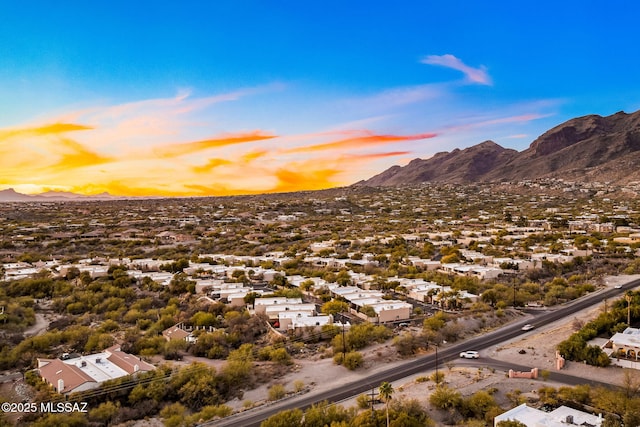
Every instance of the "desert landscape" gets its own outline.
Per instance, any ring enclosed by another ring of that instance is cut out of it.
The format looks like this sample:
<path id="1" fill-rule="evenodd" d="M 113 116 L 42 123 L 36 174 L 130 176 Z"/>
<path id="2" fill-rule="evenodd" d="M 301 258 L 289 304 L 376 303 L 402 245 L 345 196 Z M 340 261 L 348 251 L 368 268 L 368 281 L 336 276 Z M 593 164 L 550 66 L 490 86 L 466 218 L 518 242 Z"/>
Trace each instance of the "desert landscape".
<path id="1" fill-rule="evenodd" d="M 592 307 L 549 325 L 533 330 L 513 339 L 481 351 L 479 360 L 457 359 L 439 364 L 439 371 L 444 374 L 445 384 L 460 391 L 463 396 L 469 396 L 480 390 L 492 390 L 497 401 L 505 410 L 513 406 L 513 396 L 521 395 L 533 404 L 538 401 L 537 390 L 543 386 L 560 387 L 564 385 L 542 375 L 537 379 L 508 378 L 508 372 L 488 366 L 489 359 L 508 362 L 550 372 L 556 372 L 554 358 L 557 345 L 572 334 L 581 325 L 591 320 L 602 311 L 604 307 Z M 236 400 L 228 403 L 236 410 L 242 410 L 248 407 L 267 403 L 268 389 L 277 383 L 291 391 L 303 384 L 306 391 L 319 391 L 334 387 L 338 384 L 364 379 L 372 373 L 403 362 L 392 344 L 386 343 L 367 348 L 363 353 L 367 362 L 364 369 L 350 371 L 334 363 L 332 358 L 319 355 L 307 358 L 295 359 L 295 371 L 245 393 L 242 400 Z M 437 385 L 429 378 L 435 371 L 435 366 L 430 370 L 393 382 L 394 399 L 415 399 L 429 409 L 429 396 Z M 576 377 L 619 385 L 623 385 L 625 369 L 614 366 L 599 368 L 576 362 L 568 362 L 560 372 Z M 615 286 L 638 278 L 638 275 L 609 277 L 606 282 L 608 286 Z M 430 408 L 430 416 L 439 423 L 451 422 L 447 413 Z M 338 403 L 346 407 L 357 406 L 356 397 Z M 371 385 L 377 395 L 378 385 Z"/>

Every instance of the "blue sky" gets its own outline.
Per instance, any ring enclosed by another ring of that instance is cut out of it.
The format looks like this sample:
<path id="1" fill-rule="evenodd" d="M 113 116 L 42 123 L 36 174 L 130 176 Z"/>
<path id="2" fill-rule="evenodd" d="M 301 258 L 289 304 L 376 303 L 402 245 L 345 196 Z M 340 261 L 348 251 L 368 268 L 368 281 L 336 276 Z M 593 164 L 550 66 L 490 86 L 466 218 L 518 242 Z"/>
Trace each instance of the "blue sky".
<path id="1" fill-rule="evenodd" d="M 640 110 L 640 50 L 635 23 L 640 7 L 632 2 L 536 2 L 406 1 L 392 7 L 388 2 L 259 2 L 255 1 L 127 2 L 37 2 L 0 2 L 0 169 L 0 188 L 12 187 L 28 193 L 52 189 L 92 193 L 107 191 L 117 194 L 206 195 L 304 190 L 351 184 L 409 160 L 472 145 L 490 139 L 506 147 L 523 150 L 542 132 L 572 117 L 589 114 L 605 115 Z"/>

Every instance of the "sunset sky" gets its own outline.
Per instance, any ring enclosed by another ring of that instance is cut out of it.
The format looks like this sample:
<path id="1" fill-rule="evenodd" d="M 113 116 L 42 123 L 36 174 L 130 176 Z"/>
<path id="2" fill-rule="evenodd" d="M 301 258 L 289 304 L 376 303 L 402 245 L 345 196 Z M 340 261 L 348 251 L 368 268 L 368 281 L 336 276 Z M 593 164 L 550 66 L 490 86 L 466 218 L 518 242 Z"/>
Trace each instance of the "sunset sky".
<path id="1" fill-rule="evenodd" d="M 640 38 L 637 32 L 640 3 L 625 1 L 404 1 L 400 2 L 352 1 L 114 1 L 102 2 L 0 1 L 0 186 L 28 194 L 56 190 L 86 194 L 200 196 L 312 190 L 347 185 L 371 177 L 393 165 L 490 140 L 521 151 L 544 131 L 575 116 L 640 110 Z"/>

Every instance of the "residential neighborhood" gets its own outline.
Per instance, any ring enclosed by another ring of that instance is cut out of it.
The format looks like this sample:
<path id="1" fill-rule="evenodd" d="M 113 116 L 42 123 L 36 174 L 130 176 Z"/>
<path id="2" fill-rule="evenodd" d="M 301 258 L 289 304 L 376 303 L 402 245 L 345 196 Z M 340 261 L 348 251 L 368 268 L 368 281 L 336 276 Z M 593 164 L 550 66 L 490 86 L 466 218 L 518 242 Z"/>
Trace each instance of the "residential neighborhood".
<path id="1" fill-rule="evenodd" d="M 96 407 L 111 402 L 101 390 L 124 381 L 132 385 L 117 399 L 123 409 L 131 402 L 149 402 L 128 411 L 113 410 L 113 419 L 128 420 L 158 415 L 170 391 L 191 416 L 200 416 L 205 406 L 227 414 L 226 404 L 249 390 L 288 372 L 306 357 L 327 357 L 347 371 L 367 369 L 366 348 L 384 343 L 393 347 L 398 358 L 434 352 L 433 342 L 456 343 L 498 327 L 531 310 L 553 309 L 584 296 L 609 288 L 606 277 L 639 273 L 640 210 L 629 189 L 554 181 L 459 186 L 448 184 L 406 188 L 349 188 L 307 193 L 194 199 L 123 200 L 107 202 L 0 203 L 0 284 L 0 332 L 4 338 L 0 353 L 2 371 L 22 373 L 33 391 L 24 399 L 59 395 L 66 399 L 90 392 Z M 594 361 L 636 369 L 639 347 L 634 338 L 640 311 L 625 311 L 627 299 L 611 301 L 610 313 L 619 311 L 624 320 L 599 336 L 603 343 Z M 179 372 L 191 363 L 203 363 L 212 384 L 231 384 L 225 388 L 206 391 Z M 169 391 L 150 396 L 150 390 L 137 385 L 156 378 L 169 378 Z M 566 358 L 583 357 L 573 346 L 561 355 Z M 215 370 L 209 362 L 226 362 L 235 368 Z M 203 397 L 195 402 L 185 392 L 191 387 Z M 633 305 L 640 296 L 629 293 Z M 32 414 L 20 422 L 35 421 Z M 313 391 L 311 384 L 299 388 Z"/>

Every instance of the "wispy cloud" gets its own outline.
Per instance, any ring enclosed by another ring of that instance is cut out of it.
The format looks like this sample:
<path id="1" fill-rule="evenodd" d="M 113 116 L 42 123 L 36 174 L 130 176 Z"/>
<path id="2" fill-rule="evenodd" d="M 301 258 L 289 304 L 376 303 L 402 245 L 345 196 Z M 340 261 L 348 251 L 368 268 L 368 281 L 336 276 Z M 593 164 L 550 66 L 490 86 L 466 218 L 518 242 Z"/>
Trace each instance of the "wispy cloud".
<path id="1" fill-rule="evenodd" d="M 29 127 L 14 129 L 10 129 L 0 130 L 0 142 L 6 140 L 17 137 L 26 136 L 38 136 L 57 135 L 68 132 L 76 131 L 89 130 L 93 129 L 93 127 L 70 123 L 55 123 L 36 127 Z"/>
<path id="2" fill-rule="evenodd" d="M 411 151 L 394 151 L 390 152 L 375 153 L 359 154 L 352 154 L 343 156 L 344 158 L 352 160 L 356 159 L 359 160 L 368 160 L 385 158 L 390 157 L 394 157 L 407 155 L 411 153 Z"/>
<path id="3" fill-rule="evenodd" d="M 454 69 L 461 72 L 466 76 L 466 80 L 472 83 L 487 85 L 492 85 L 492 80 L 487 72 L 486 67 L 482 66 L 478 68 L 474 68 L 465 64 L 463 61 L 451 54 L 447 54 L 443 55 L 430 55 L 422 59 L 421 62 L 425 64 L 441 66 Z"/>
<path id="4" fill-rule="evenodd" d="M 516 123 L 525 123 L 551 116 L 551 114 L 525 113 L 527 114 L 514 115 L 492 118 L 484 116 L 467 119 L 465 123 L 449 126 L 445 128 L 445 131 L 450 132 L 496 125 Z"/>
<path id="5" fill-rule="evenodd" d="M 275 138 L 275 135 L 267 134 L 260 131 L 255 131 L 247 133 L 227 135 L 217 138 L 210 139 L 186 143 L 178 143 L 156 148 L 153 152 L 160 157 L 167 158 L 177 157 L 213 148 L 219 148 L 227 146 Z"/>
<path id="6" fill-rule="evenodd" d="M 249 163 L 252 161 L 265 156 L 268 154 L 268 150 L 255 150 L 248 153 L 245 153 L 241 158 L 243 162 Z"/>
<path id="7" fill-rule="evenodd" d="M 94 127 L 71 123 L 55 123 L 37 126 L 0 130 L 0 165 L 5 179 L 12 176 L 24 178 L 26 174 L 29 179 L 49 177 L 53 174 L 63 172 L 67 173 L 73 170 L 107 163 L 113 161 L 111 157 L 103 155 L 75 140 L 65 136 L 66 133 L 77 131 L 90 131 Z M 55 183 L 49 184 L 55 187 Z M 21 149 L 16 149 L 17 145 Z"/>
<path id="8" fill-rule="evenodd" d="M 439 84 L 425 84 L 421 85 L 411 86 L 388 89 L 374 95 L 358 99 L 356 103 L 367 109 L 378 108 L 388 109 L 412 104 L 429 100 L 437 99 L 445 93 L 445 89 Z"/>
<path id="9" fill-rule="evenodd" d="M 174 143 L 179 140 L 195 139 L 203 135 L 210 134 L 212 129 L 224 132 L 224 127 L 211 112 L 220 104 L 240 101 L 247 97 L 254 95 L 281 90 L 284 85 L 275 83 L 261 86 L 244 88 L 214 95 L 201 97 L 193 96 L 189 90 L 183 90 L 172 97 L 157 98 L 134 101 L 116 104 L 96 105 L 63 113 L 53 119 L 57 121 L 89 124 L 93 128 L 90 139 L 85 140 L 95 147 L 99 147 L 108 153 L 136 153 L 142 148 Z M 79 141 L 83 141 L 84 136 Z"/>
<path id="10" fill-rule="evenodd" d="M 528 122 L 544 118 L 551 116 L 551 114 L 546 114 L 528 113 L 519 115 L 503 117 L 484 121 L 479 123 L 479 125 L 491 125 L 496 124 L 515 123 L 519 123 Z"/>
<path id="11" fill-rule="evenodd" d="M 81 144 L 71 139 L 65 138 L 61 138 L 58 143 L 53 147 L 52 151 L 58 153 L 60 157 L 57 164 L 51 166 L 52 169 L 66 170 L 107 163 L 113 161 L 114 159 L 110 157 L 101 155 L 100 154 L 88 149 Z"/>
<path id="12" fill-rule="evenodd" d="M 203 166 L 194 166 L 193 171 L 197 173 L 208 173 L 212 171 L 212 170 L 221 166 L 232 164 L 232 162 L 228 160 L 224 159 L 217 158 L 213 158 L 208 160 L 207 164 Z"/>
<path id="13" fill-rule="evenodd" d="M 348 138 L 335 141 L 317 144 L 297 147 L 284 151 L 287 153 L 300 153 L 339 149 L 354 149 L 397 142 L 427 139 L 436 137 L 437 133 L 428 133 L 413 135 L 380 135 L 367 131 L 356 137 Z"/>

